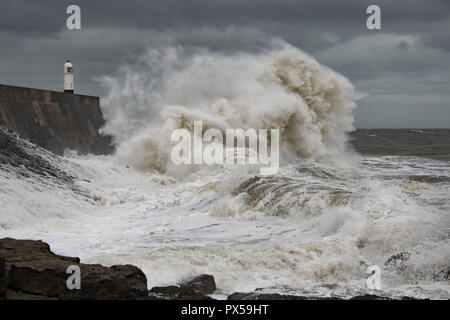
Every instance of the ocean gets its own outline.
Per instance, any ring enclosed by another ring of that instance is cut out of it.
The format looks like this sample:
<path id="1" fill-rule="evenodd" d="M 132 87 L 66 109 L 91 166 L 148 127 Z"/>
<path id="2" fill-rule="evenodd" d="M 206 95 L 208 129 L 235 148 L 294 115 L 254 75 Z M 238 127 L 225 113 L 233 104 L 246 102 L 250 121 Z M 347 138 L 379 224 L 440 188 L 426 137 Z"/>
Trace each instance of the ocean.
<path id="1" fill-rule="evenodd" d="M 78 155 L 69 151 L 61 158 L 20 139 L 15 142 L 20 153 L 2 150 L 0 176 L 0 237 L 39 239 L 48 242 L 55 253 L 80 257 L 83 263 L 132 264 L 142 269 L 147 277 L 149 287 L 171 285 L 196 274 L 213 274 L 217 284 L 216 298 L 224 298 L 232 292 L 262 291 L 314 296 L 346 298 L 364 293 L 437 299 L 450 298 L 448 275 L 450 262 L 450 130 L 401 129 L 371 130 L 353 130 L 352 112 L 356 106 L 356 93 L 346 78 L 323 66 L 296 48 L 284 47 L 257 54 L 218 55 L 207 52 L 184 53 L 175 48 L 164 52 L 149 52 L 139 68 L 126 68 L 124 80 L 108 79 L 111 86 L 110 94 L 102 100 L 107 123 L 103 131 L 114 137 L 117 148 L 116 154 L 107 156 Z M 170 162 L 170 132 L 175 128 L 191 128 L 192 120 L 203 120 L 209 128 L 279 128 L 281 133 L 281 165 L 277 175 L 261 176 L 253 165 L 175 165 Z M 373 264 L 381 269 L 381 290 L 368 289 L 366 269 Z"/>

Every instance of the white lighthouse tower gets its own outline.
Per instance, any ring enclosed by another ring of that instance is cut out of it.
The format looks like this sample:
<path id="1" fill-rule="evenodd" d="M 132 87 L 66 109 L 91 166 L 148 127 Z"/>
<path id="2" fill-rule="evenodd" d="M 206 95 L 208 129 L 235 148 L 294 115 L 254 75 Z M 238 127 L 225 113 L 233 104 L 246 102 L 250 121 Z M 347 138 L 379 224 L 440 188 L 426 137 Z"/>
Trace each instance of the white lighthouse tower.
<path id="1" fill-rule="evenodd" d="M 71 93 L 75 92 L 74 91 L 73 78 L 73 67 L 69 60 L 68 59 L 64 65 L 64 92 Z"/>

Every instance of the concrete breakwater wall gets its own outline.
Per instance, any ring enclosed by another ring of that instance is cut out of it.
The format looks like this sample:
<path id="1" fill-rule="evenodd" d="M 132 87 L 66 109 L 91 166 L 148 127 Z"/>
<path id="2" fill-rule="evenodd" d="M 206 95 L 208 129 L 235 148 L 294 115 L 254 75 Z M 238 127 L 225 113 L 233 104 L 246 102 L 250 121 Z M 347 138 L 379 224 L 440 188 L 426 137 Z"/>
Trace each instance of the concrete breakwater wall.
<path id="1" fill-rule="evenodd" d="M 81 154 L 107 154 L 112 152 L 111 137 L 99 135 L 99 129 L 105 124 L 98 97 L 89 96 L 29 88 L 5 85 L 0 84 L 0 125 L 3 125 L 19 134 L 20 136 L 57 154 L 63 154 L 65 149 L 75 150 Z"/>

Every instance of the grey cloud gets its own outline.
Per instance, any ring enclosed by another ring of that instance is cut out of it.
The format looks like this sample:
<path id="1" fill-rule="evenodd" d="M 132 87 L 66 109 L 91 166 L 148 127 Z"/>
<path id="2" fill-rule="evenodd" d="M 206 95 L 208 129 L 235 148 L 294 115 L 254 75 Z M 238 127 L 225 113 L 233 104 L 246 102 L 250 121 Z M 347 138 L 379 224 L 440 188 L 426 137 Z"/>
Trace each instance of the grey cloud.
<path id="1" fill-rule="evenodd" d="M 360 102 L 355 114 L 358 126 L 420 126 L 420 118 L 425 119 L 422 126 L 433 126 L 432 118 L 436 119 L 436 126 L 450 126 L 450 117 L 444 117 L 450 109 L 448 86 L 450 79 L 450 1 L 442 0 L 343 0 L 337 1 L 257 0 L 253 1 L 231 0 L 207 0 L 123 1 L 86 1 L 15 0 L 2 2 L 0 13 L 0 82 L 26 86 L 59 90 L 61 85 L 61 64 L 68 56 L 74 61 L 77 71 L 77 90 L 82 93 L 97 95 L 105 94 L 99 83 L 93 79 L 104 75 L 117 76 L 120 64 L 134 61 L 148 47 L 175 45 L 202 47 L 223 52 L 242 50 L 257 51 L 269 44 L 272 38 L 281 38 L 313 55 L 320 61 L 348 77 L 358 90 L 370 94 Z M 82 31 L 69 31 L 65 29 L 66 7 L 74 2 L 82 7 Z M 370 31 L 365 27 L 366 9 L 369 4 L 379 4 L 382 10 L 382 31 Z M 405 118 L 405 110 L 409 107 L 412 112 Z"/>
<path id="2" fill-rule="evenodd" d="M 372 35 L 355 37 L 348 41 L 336 45 L 318 53 L 317 57 L 329 65 L 340 70 L 346 70 L 347 74 L 353 75 L 356 78 L 372 78 L 380 74 L 390 73 L 419 74 L 422 76 L 444 70 L 448 69 L 447 62 L 450 61 L 450 54 L 442 50 L 423 46 L 417 35 L 376 34 Z"/>
<path id="3" fill-rule="evenodd" d="M 97 95 L 101 94 L 101 89 L 99 85 L 94 79 L 104 75 L 112 75 L 117 72 L 120 65 L 129 62 L 135 62 L 140 54 L 148 47 L 156 48 L 172 45 L 182 45 L 188 47 L 207 47 L 213 50 L 229 51 L 238 49 L 243 50 L 256 50 L 266 44 L 270 40 L 270 36 L 259 30 L 251 27 L 236 27 L 231 26 L 222 28 L 198 27 L 160 31 L 151 29 L 141 29 L 133 27 L 123 28 L 98 28 L 73 32 L 65 30 L 51 36 L 43 37 L 24 36 L 19 38 L 14 34 L 9 32 L 0 32 L 0 41 L 10 45 L 0 47 L 0 55 L 9 58 L 0 60 L 0 82 L 12 84 L 58 90 L 61 85 L 61 66 L 67 57 L 74 62 L 77 72 L 78 91 L 88 94 Z"/>
<path id="4" fill-rule="evenodd" d="M 198 25 L 220 26 L 227 25 L 241 25 L 257 23 L 271 23 L 276 22 L 288 24 L 302 22 L 332 25 L 352 24 L 355 28 L 365 20 L 365 8 L 372 3 L 382 6 L 383 20 L 390 26 L 407 21 L 410 28 L 410 22 L 435 21 L 443 19 L 450 16 L 448 1 L 438 0 L 425 1 L 421 0 L 405 0 L 401 1 L 381 0 L 345 0 L 335 1 L 313 0 L 256 0 L 252 1 L 230 0 L 201 0 L 129 1 L 111 0 L 102 2 L 98 1 L 79 0 L 75 2 L 64 0 L 60 1 L 44 0 L 15 0 L 4 3 L 0 12 L 0 29 L 14 31 L 43 32 L 56 32 L 64 27 L 65 15 L 65 9 L 69 4 L 76 3 L 82 8 L 83 20 L 86 27 L 103 26 L 135 26 L 139 28 L 148 28 L 163 29 L 169 26 Z"/>

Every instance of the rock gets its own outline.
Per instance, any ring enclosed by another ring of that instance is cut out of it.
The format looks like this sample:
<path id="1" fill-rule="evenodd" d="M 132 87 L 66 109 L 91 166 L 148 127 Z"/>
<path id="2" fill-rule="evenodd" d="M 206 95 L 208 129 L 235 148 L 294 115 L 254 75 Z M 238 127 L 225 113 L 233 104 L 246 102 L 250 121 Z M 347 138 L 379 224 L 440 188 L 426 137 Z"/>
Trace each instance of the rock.
<path id="1" fill-rule="evenodd" d="M 368 294 L 364 295 L 361 295 L 352 297 L 348 300 L 392 300 L 391 298 L 387 297 L 380 296 Z"/>
<path id="2" fill-rule="evenodd" d="M 215 281 L 213 276 L 204 274 L 203 275 L 197 276 L 189 280 L 183 281 L 180 285 L 176 286 L 160 287 L 153 287 L 150 291 L 150 295 L 154 297 L 154 298 L 169 299 L 196 300 L 208 300 L 213 299 L 207 296 L 216 290 L 216 286 Z"/>
<path id="3" fill-rule="evenodd" d="M 258 288 L 257 291 L 246 293 L 241 293 L 237 292 L 230 294 L 227 298 L 227 300 L 347 300 L 342 298 L 336 297 L 321 297 L 307 296 L 287 295 L 275 293 L 264 293 L 258 292 Z M 368 294 L 366 295 L 361 295 L 352 297 L 348 300 L 415 300 L 414 298 L 408 297 L 403 297 L 395 298 L 383 296 L 373 295 Z"/>
<path id="4" fill-rule="evenodd" d="M 105 267 L 98 264 L 81 264 L 79 258 L 59 256 L 53 253 L 47 243 L 41 241 L 25 240 L 17 240 L 9 238 L 0 239 L 0 299 L 52 300 L 57 299 L 137 299 L 160 300 L 212 300 L 208 295 L 216 291 L 216 285 L 213 276 L 204 274 L 182 282 L 178 286 L 154 287 L 148 293 L 146 284 L 147 280 L 144 273 L 137 267 L 130 265 L 118 265 L 110 267 Z M 263 292 L 261 288 L 253 292 L 244 293 L 236 292 L 229 295 L 227 300 L 344 300 L 338 297 L 325 297 L 303 296 Z M 81 271 L 81 290 L 75 289 L 71 290 L 67 288 L 67 279 L 72 275 L 67 273 L 67 268 L 72 265 L 77 265 Z M 390 297 L 367 294 L 353 297 L 349 300 L 415 300 L 411 297 Z M 445 268 L 441 271 L 443 279 L 448 279 L 449 269 Z M 390 261 L 402 261 L 406 256 L 399 256 L 395 259 Z"/>
<path id="5" fill-rule="evenodd" d="M 48 244 L 41 241 L 23 240 L 17 240 L 9 238 L 0 239 L 0 259 L 5 262 L 4 277 L 0 279 L 6 279 L 6 299 L 145 299 L 148 295 L 146 278 L 142 271 L 136 267 L 130 265 L 106 267 L 98 264 L 82 264 L 78 258 L 60 256 L 52 253 Z M 81 289 L 68 290 L 67 279 L 72 275 L 67 273 L 67 268 L 71 265 L 77 265 L 80 269 Z"/>
<path id="6" fill-rule="evenodd" d="M 365 295 L 354 296 L 348 300 L 419 300 L 415 298 L 407 296 L 395 297 L 380 296 L 376 295 L 367 294 Z"/>
<path id="7" fill-rule="evenodd" d="M 284 295 L 276 293 L 264 293 L 256 292 L 244 293 L 237 292 L 230 294 L 227 298 L 227 300 L 314 300 L 318 299 L 322 300 L 326 300 L 328 298 L 318 298 L 301 296 L 289 295 Z"/>
<path id="8" fill-rule="evenodd" d="M 216 290 L 216 286 L 214 278 L 212 275 L 203 274 L 192 279 L 188 281 L 181 283 L 180 287 L 183 291 L 191 293 L 192 296 L 205 295 L 212 293 Z"/>
<path id="9" fill-rule="evenodd" d="M 156 294 L 153 296 L 157 296 L 174 298 L 178 297 L 179 294 L 180 296 L 180 291 L 181 291 L 179 286 L 168 286 L 166 287 L 155 287 L 151 288 L 150 293 L 151 294 Z"/>

